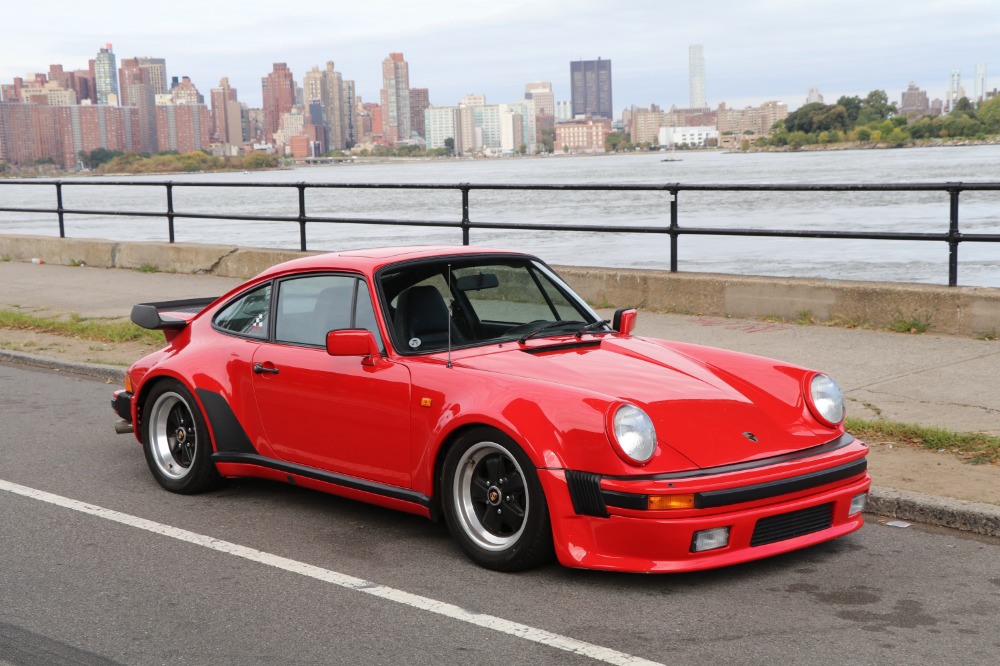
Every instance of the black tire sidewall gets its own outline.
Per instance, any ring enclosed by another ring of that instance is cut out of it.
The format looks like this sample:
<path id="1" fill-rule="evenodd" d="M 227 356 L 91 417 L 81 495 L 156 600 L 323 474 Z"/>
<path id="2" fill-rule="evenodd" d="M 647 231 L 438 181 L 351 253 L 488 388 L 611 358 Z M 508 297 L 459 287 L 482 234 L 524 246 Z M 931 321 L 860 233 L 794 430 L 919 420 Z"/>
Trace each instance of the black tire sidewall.
<path id="1" fill-rule="evenodd" d="M 537 567 L 551 560 L 553 556 L 552 537 L 548 508 L 535 466 L 519 446 L 507 435 L 493 428 L 481 427 L 462 434 L 451 447 L 446 455 L 439 484 L 439 494 L 443 513 L 450 532 L 465 553 L 476 563 L 486 568 L 501 571 L 517 571 Z M 459 466 L 466 459 L 466 454 L 472 447 L 481 442 L 490 442 L 502 449 L 517 462 L 523 472 L 523 480 L 528 497 L 528 510 L 523 531 L 514 543 L 502 550 L 495 551 L 486 550 L 474 542 L 465 532 L 456 505 L 457 500 L 453 493 L 455 479 Z"/>
<path id="2" fill-rule="evenodd" d="M 181 494 L 193 494 L 206 491 L 218 486 L 222 479 L 210 458 L 212 451 L 208 429 L 200 407 L 186 387 L 175 379 L 160 380 L 150 391 L 143 402 L 142 436 L 143 448 L 147 464 L 154 477 L 161 486 L 169 491 Z M 167 393 L 174 393 L 183 401 L 194 421 L 196 436 L 196 445 L 190 471 L 182 479 L 173 479 L 164 475 L 155 462 L 152 447 L 151 424 L 149 411 L 160 397 Z"/>

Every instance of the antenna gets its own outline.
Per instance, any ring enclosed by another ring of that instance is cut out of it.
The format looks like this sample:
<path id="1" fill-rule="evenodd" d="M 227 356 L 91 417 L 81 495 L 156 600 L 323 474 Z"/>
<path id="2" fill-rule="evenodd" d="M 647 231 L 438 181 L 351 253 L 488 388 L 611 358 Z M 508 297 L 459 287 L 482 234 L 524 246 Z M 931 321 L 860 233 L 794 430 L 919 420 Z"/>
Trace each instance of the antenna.
<path id="1" fill-rule="evenodd" d="M 452 343 L 452 338 L 451 334 L 454 300 L 451 284 L 452 272 L 450 262 L 447 266 L 447 281 L 449 301 L 448 310 L 447 333 L 447 368 L 453 368 L 451 357 Z"/>

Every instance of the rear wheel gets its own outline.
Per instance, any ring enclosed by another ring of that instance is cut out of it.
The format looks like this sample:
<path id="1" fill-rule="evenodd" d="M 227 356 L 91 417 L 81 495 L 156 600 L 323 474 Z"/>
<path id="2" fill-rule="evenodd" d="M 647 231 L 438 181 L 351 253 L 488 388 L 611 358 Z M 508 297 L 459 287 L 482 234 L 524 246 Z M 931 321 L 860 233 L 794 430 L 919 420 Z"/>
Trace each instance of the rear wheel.
<path id="1" fill-rule="evenodd" d="M 452 535 L 471 559 L 485 568 L 503 571 L 517 571 L 541 565 L 551 560 L 553 553 L 551 529 L 545 497 L 533 465 L 524 452 L 506 435 L 490 428 L 478 428 L 460 437 L 445 457 L 441 487 L 443 512 Z"/>
<path id="2" fill-rule="evenodd" d="M 216 488 L 223 480 L 210 459 L 211 449 L 207 426 L 195 400 L 183 385 L 173 380 L 166 380 L 155 386 L 145 400 L 142 420 L 144 451 L 147 463 L 154 477 L 165 489 L 182 494 L 193 494 Z"/>

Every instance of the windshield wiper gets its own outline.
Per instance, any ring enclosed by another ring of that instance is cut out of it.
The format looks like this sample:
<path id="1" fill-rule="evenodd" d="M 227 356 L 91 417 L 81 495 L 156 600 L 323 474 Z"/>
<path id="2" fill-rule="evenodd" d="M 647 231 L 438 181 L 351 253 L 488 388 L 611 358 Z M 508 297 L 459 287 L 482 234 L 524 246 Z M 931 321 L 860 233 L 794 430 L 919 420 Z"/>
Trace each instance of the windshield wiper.
<path id="1" fill-rule="evenodd" d="M 592 332 L 601 327 L 605 325 L 610 324 L 611 320 L 606 319 L 604 320 L 599 320 L 586 325 L 578 330 L 574 335 L 578 338 L 582 338 L 583 333 Z"/>
<path id="2" fill-rule="evenodd" d="M 559 321 L 549 322 L 529 331 L 518 340 L 519 344 L 524 344 L 526 341 L 534 336 L 547 330 L 583 323 L 578 320 L 557 320 Z"/>

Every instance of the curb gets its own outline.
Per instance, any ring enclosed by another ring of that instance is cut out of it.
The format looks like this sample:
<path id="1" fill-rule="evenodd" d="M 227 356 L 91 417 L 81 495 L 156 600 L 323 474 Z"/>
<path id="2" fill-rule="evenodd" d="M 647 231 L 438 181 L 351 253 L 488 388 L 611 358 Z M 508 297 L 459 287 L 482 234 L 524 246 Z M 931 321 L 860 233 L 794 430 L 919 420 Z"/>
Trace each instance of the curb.
<path id="1" fill-rule="evenodd" d="M 955 529 L 993 537 L 1000 537 L 1000 506 L 940 497 L 905 491 L 872 486 L 865 511 L 867 513 Z M 0 361 L 70 373 L 119 384 L 124 380 L 125 370 L 119 367 L 62 360 L 0 349 Z"/>
<path id="2" fill-rule="evenodd" d="M 866 512 L 895 518 L 951 528 L 993 537 L 1000 537 L 1000 506 L 926 495 L 908 491 L 871 487 Z"/>
<path id="3" fill-rule="evenodd" d="M 109 382 L 121 384 L 124 380 L 126 369 L 115 366 L 77 362 L 0 349 L 0 362 L 7 362 L 22 365 L 42 368 L 84 376 Z"/>

